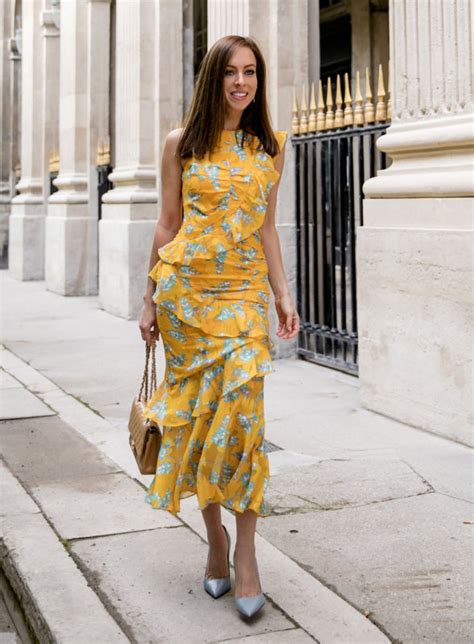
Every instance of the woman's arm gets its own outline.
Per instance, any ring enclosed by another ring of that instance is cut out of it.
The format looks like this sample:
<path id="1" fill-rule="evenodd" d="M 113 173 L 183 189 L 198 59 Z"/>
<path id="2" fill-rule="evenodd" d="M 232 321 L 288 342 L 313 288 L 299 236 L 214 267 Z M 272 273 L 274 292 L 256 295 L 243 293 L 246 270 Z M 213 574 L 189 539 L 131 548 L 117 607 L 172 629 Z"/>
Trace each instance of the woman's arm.
<path id="1" fill-rule="evenodd" d="M 149 271 L 153 268 L 159 259 L 158 249 L 171 241 L 176 235 L 180 228 L 182 220 L 182 204 L 181 189 L 182 185 L 180 160 L 175 155 L 176 149 L 183 128 L 179 128 L 170 132 L 166 138 L 164 143 L 161 166 L 161 198 L 160 213 L 156 225 L 150 256 Z M 143 300 L 154 305 L 152 297 L 155 289 L 155 281 L 148 275 L 145 294 Z"/>
<path id="2" fill-rule="evenodd" d="M 260 230 L 262 243 L 268 266 L 269 280 L 274 296 L 279 322 L 277 334 L 285 340 L 294 337 L 299 329 L 299 317 L 292 300 L 284 269 L 278 233 L 275 224 L 275 215 L 278 189 L 280 183 L 280 179 L 272 187 L 269 194 L 265 218 Z M 285 152 L 283 148 L 274 162 L 274 166 L 280 173 L 280 178 L 283 172 Z"/>
<path id="3" fill-rule="evenodd" d="M 159 260 L 158 249 L 169 242 L 175 237 L 181 226 L 182 218 L 181 176 L 182 172 L 180 159 L 175 156 L 176 149 L 182 129 L 177 129 L 170 132 L 165 140 L 161 164 L 161 198 L 160 213 L 156 225 L 150 258 L 149 267 L 149 273 Z M 156 317 L 156 305 L 152 298 L 157 284 L 148 274 L 146 289 L 143 297 L 144 303 L 139 322 L 139 327 L 142 339 L 148 343 L 154 340 L 159 340 L 159 330 Z"/>

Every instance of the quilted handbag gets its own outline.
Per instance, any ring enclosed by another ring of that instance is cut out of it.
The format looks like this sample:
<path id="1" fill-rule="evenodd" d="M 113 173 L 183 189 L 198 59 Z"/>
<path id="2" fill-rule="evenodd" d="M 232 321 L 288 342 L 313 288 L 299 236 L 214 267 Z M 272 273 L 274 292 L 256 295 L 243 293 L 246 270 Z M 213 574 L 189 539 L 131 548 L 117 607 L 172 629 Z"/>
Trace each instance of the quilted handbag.
<path id="1" fill-rule="evenodd" d="M 139 393 L 133 400 L 128 423 L 129 433 L 129 443 L 141 474 L 154 474 L 156 470 L 158 455 L 161 445 L 162 433 L 159 426 L 152 420 L 144 416 L 145 407 L 156 387 L 156 373 L 155 350 L 156 341 L 152 340 L 151 345 L 146 341 L 146 359 L 144 372 Z M 152 357 L 151 364 L 151 375 L 149 375 L 150 353 Z"/>

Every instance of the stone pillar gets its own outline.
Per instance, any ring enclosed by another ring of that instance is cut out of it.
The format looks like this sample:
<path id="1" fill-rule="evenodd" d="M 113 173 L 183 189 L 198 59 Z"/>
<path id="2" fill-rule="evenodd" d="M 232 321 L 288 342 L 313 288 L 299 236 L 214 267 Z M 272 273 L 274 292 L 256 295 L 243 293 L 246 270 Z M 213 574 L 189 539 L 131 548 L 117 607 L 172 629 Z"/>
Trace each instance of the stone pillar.
<path id="1" fill-rule="evenodd" d="M 95 295 L 98 291 L 98 285 L 100 269 L 99 258 L 99 208 L 98 175 L 97 169 L 99 150 L 103 153 L 104 146 L 110 148 L 110 93 L 111 89 L 110 76 L 111 4 L 111 0 L 88 0 L 87 22 L 89 70 L 87 94 L 88 110 L 87 133 L 87 149 L 88 193 L 89 215 L 93 219 L 97 232 L 94 251 L 96 262 L 95 276 L 96 284 Z M 107 163 L 107 159 L 101 158 L 101 163 Z"/>
<path id="2" fill-rule="evenodd" d="M 418 427 L 472 445 L 473 339 L 472 275 L 473 245 L 472 215 L 474 211 L 473 188 L 474 152 L 472 86 L 472 10 L 469 0 L 454 0 L 448 3 L 431 2 L 429 6 L 422 0 L 398 0 L 390 4 L 390 47 L 393 120 L 385 136 L 379 138 L 378 146 L 392 158 L 392 165 L 364 184 L 364 225 L 357 230 L 358 293 L 361 397 L 366 407 Z"/>
<path id="3" fill-rule="evenodd" d="M 155 143 L 156 157 L 155 162 L 157 170 L 156 183 L 158 198 L 161 192 L 160 166 L 164 140 L 170 131 L 181 126 L 184 110 L 184 69 L 183 60 L 184 42 L 182 25 L 183 21 L 183 5 L 182 0 L 158 0 L 155 5 L 156 16 L 155 39 L 156 64 L 154 81 L 155 93 L 154 97 L 155 111 Z M 172 50 L 174 65 L 169 65 L 169 54 Z M 148 241 L 150 246 L 146 259 L 147 266 L 151 249 L 151 240 Z"/>
<path id="4" fill-rule="evenodd" d="M 314 81 L 316 90 L 320 75 L 320 13 L 319 2 L 314 2 L 310 1 L 308 4 L 308 42 L 307 46 L 308 66 L 308 77 L 309 83 Z"/>
<path id="5" fill-rule="evenodd" d="M 96 293 L 96 272 L 97 220 L 89 214 L 88 193 L 88 154 L 87 119 L 88 115 L 87 92 L 88 43 L 87 34 L 87 0 L 77 0 L 73 2 L 60 2 L 60 94 L 59 117 L 59 174 L 54 183 L 59 189 L 48 198 L 48 215 L 46 221 L 46 251 L 45 274 L 47 289 L 64 295 L 88 295 Z"/>
<path id="6" fill-rule="evenodd" d="M 0 85 L 3 89 L 0 101 L 0 122 L 2 145 L 2 153 L 0 160 L 0 268 L 5 267 L 8 241 L 8 231 L 12 192 L 10 173 L 13 166 L 12 159 L 12 138 L 13 133 L 11 127 L 12 122 L 11 113 L 15 109 L 12 100 L 12 78 L 13 66 L 10 60 L 10 47 L 6 45 L 10 40 L 11 30 L 13 22 L 12 13 L 13 6 L 11 2 L 2 2 L 0 6 L 0 23 L 1 35 L 3 43 L 0 65 Z"/>
<path id="7" fill-rule="evenodd" d="M 296 303 L 296 232 L 294 210 L 295 199 L 294 188 L 294 156 L 291 144 L 291 113 L 293 85 L 300 87 L 308 78 L 309 63 L 308 50 L 308 0 L 261 0 L 257 3 L 246 0 L 224 3 L 214 0 L 209 6 L 209 47 L 219 37 L 228 34 L 250 35 L 257 41 L 265 58 L 267 69 L 267 95 L 274 129 L 288 131 L 285 159 L 285 170 L 280 183 L 277 213 L 277 226 L 285 269 L 291 291 Z M 294 356 L 296 340 L 290 342 L 279 339 L 274 333 L 277 327 L 277 320 L 272 298 L 272 303 L 269 309 L 272 338 L 275 344 L 274 358 Z"/>
<path id="8" fill-rule="evenodd" d="M 41 3 L 34 0 L 22 0 L 22 22 L 21 55 L 22 59 L 21 80 L 21 149 L 20 153 L 21 177 L 16 187 L 20 194 L 12 199 L 9 233 L 9 268 L 11 276 L 20 280 L 36 280 L 44 278 L 44 234 L 45 206 L 43 198 L 43 164 L 42 131 L 43 118 L 42 109 L 43 75 L 41 34 Z"/>
<path id="9" fill-rule="evenodd" d="M 44 80 L 42 102 L 43 100 L 43 116 L 44 120 L 42 128 L 43 170 L 42 176 L 43 182 L 43 191 L 46 201 L 50 193 L 50 184 L 49 167 L 51 156 L 59 151 L 59 58 L 60 54 L 59 41 L 59 11 L 52 8 L 48 0 L 44 3 L 49 7 L 42 12 L 42 24 L 43 38 L 42 42 L 43 54 L 43 76 Z"/>
<path id="10" fill-rule="evenodd" d="M 226 35 L 236 35 L 245 36 L 249 35 L 249 15 L 251 8 L 251 4 L 250 0 L 233 0 L 222 2 L 222 0 L 208 0 L 208 48 L 210 48 L 215 41 Z"/>
<path id="11" fill-rule="evenodd" d="M 112 134 L 112 149 L 114 169 L 109 177 L 115 186 L 103 196 L 102 217 L 99 223 L 99 294 L 101 307 L 109 312 L 127 319 L 135 319 L 143 304 L 142 297 L 145 290 L 148 265 L 157 213 L 155 133 L 155 76 L 156 54 L 155 48 L 156 10 L 160 10 L 162 3 L 169 7 L 169 2 L 116 0 L 115 98 L 115 128 Z M 168 50 L 167 63 L 177 75 L 175 82 L 181 82 L 181 67 Z M 170 31 L 175 30 L 175 25 L 170 24 L 165 27 Z"/>
<path id="12" fill-rule="evenodd" d="M 10 107 L 10 117 L 7 129 L 9 133 L 6 138 L 8 147 L 6 156 L 9 160 L 9 174 L 10 196 L 13 197 L 16 192 L 17 177 L 15 172 L 20 171 L 20 154 L 21 132 L 20 126 L 21 110 L 21 56 L 20 52 L 21 34 L 21 4 L 17 2 L 15 6 L 16 11 L 15 15 L 11 15 L 12 21 L 10 31 L 11 36 L 9 45 L 10 49 L 9 57 L 11 66 L 9 95 Z M 11 202 L 10 200 L 9 211 L 9 216 L 11 212 Z M 8 217 L 8 227 L 10 218 Z"/>

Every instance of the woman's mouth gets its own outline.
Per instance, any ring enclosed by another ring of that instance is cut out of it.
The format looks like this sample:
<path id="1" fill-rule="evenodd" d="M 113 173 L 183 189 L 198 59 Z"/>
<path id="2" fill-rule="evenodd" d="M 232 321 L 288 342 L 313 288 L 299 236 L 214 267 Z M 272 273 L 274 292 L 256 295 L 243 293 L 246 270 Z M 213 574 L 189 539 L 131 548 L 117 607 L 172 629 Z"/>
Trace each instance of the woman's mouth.
<path id="1" fill-rule="evenodd" d="M 248 94 L 247 92 L 231 92 L 231 95 L 234 100 L 241 101 L 245 100 L 247 98 Z"/>

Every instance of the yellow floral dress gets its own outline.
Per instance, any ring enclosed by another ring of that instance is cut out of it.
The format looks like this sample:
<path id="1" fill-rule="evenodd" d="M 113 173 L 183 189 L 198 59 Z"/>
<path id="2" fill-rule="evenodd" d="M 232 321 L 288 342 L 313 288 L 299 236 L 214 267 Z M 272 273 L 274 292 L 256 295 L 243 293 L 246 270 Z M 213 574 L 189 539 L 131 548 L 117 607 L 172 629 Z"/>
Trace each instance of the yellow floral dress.
<path id="1" fill-rule="evenodd" d="M 264 445 L 264 376 L 273 372 L 268 317 L 269 290 L 268 269 L 259 230 L 264 220 L 269 192 L 280 176 L 273 159 L 262 149 L 257 138 L 245 136 L 242 130 L 221 130 L 218 147 L 199 160 L 194 157 L 184 160 L 182 176 L 183 222 L 174 240 L 158 249 L 159 259 L 149 274 L 156 283 L 154 297 L 158 325 L 164 346 L 166 365 L 164 378 L 146 405 L 145 415 L 158 423 L 164 433 L 155 475 L 144 498 L 154 508 L 164 509 L 175 515 L 180 509 L 180 499 L 196 493 L 200 509 L 217 502 L 234 511 L 254 510 L 258 516 L 269 516 L 270 509 L 264 499 L 270 476 L 268 459 Z M 275 135 L 282 149 L 288 132 L 276 130 Z"/>

